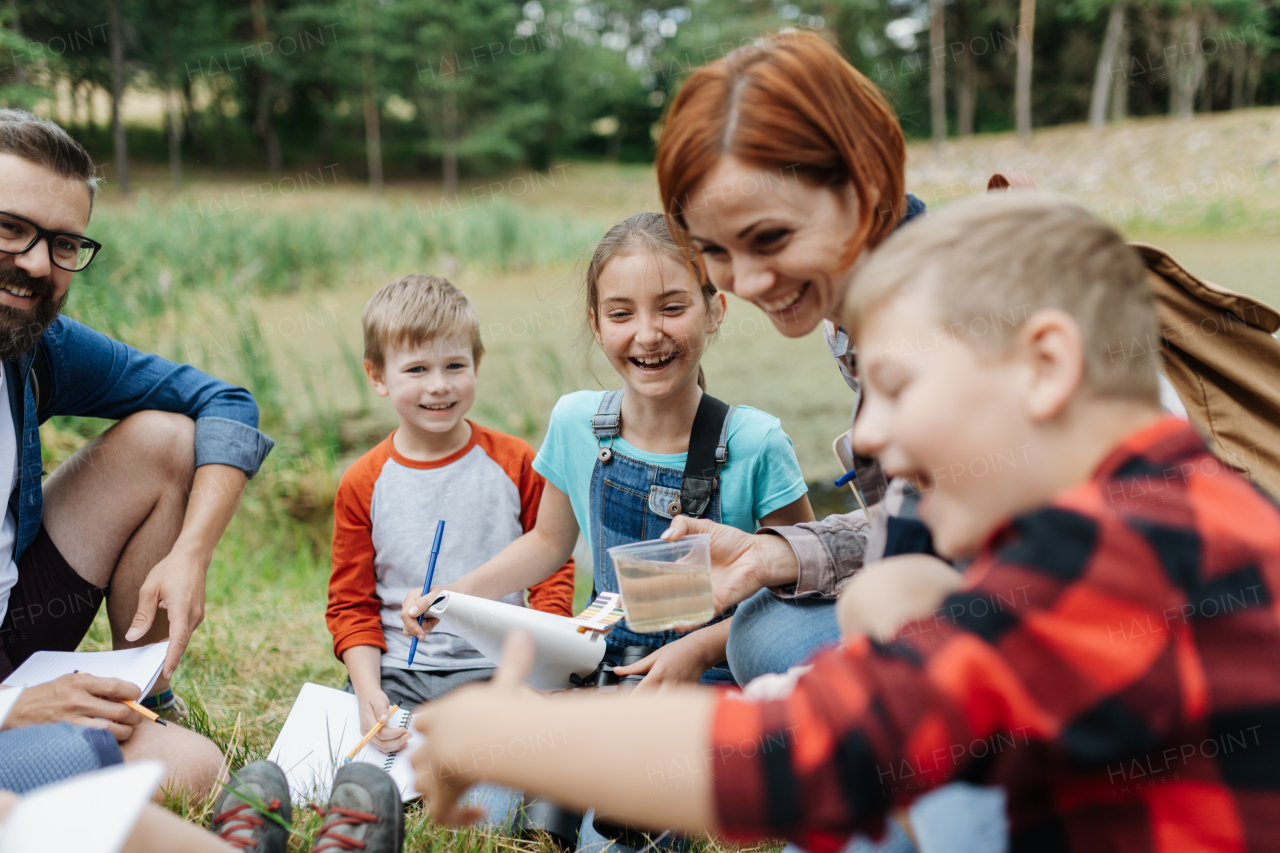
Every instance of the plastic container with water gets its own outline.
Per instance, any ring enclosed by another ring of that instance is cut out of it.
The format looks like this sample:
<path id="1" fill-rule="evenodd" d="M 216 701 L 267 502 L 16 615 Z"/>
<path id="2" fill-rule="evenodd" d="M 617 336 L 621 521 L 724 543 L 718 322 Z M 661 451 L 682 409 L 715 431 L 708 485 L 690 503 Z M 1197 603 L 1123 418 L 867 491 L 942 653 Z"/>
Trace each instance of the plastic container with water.
<path id="1" fill-rule="evenodd" d="M 642 633 L 670 630 L 690 630 L 705 624 L 715 616 L 710 570 L 710 535 L 693 534 L 672 542 L 653 540 L 613 547 L 607 550 L 613 562 L 629 629 Z"/>

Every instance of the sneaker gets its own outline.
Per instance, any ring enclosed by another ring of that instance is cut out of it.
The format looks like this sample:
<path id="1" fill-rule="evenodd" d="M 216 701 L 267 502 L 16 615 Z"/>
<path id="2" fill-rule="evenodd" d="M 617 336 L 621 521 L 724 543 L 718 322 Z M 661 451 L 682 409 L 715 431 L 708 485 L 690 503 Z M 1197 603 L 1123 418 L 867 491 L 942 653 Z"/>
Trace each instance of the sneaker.
<path id="1" fill-rule="evenodd" d="M 281 769 L 270 761 L 260 760 L 247 765 L 237 772 L 225 786 L 215 802 L 211 830 L 221 839 L 237 849 L 254 853 L 285 853 L 290 833 L 286 826 L 291 825 L 292 819 L 287 781 Z M 275 821 L 277 816 L 285 825 Z"/>
<path id="2" fill-rule="evenodd" d="M 173 692 L 170 687 L 140 699 L 140 704 L 158 714 L 163 720 L 184 726 L 188 715 L 188 707 L 185 701 Z"/>
<path id="3" fill-rule="evenodd" d="M 401 853 L 404 836 L 404 819 L 402 799 L 398 787 L 388 774 L 374 765 L 359 763 L 343 765 L 337 772 L 324 821 L 311 849 L 312 853 L 338 853 L 358 849 L 366 853 Z"/>

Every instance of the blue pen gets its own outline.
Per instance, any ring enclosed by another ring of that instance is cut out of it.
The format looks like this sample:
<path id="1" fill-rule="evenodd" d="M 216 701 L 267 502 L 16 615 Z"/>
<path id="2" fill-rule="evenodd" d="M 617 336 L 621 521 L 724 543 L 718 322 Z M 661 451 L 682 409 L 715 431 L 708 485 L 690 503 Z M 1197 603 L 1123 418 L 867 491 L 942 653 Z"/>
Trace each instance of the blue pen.
<path id="1" fill-rule="evenodd" d="M 855 470 L 852 468 L 834 481 L 834 486 L 838 488 L 843 486 L 855 478 L 856 474 Z"/>
<path id="2" fill-rule="evenodd" d="M 441 519 L 437 525 L 429 560 L 429 564 L 422 592 L 423 596 L 427 595 L 430 589 L 441 545 L 445 521 Z M 418 645 L 418 638 L 415 634 L 412 639 L 407 665 L 412 666 Z M 422 625 L 425 615 L 425 611 L 417 617 L 417 625 Z"/>

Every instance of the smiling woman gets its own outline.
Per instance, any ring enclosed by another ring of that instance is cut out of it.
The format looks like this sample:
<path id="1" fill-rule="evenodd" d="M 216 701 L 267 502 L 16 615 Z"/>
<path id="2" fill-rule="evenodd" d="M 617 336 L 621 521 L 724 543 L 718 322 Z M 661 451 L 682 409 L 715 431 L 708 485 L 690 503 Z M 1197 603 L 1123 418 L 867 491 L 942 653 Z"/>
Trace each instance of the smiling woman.
<path id="1" fill-rule="evenodd" d="M 859 391 L 856 356 L 836 322 L 860 256 L 903 223 L 924 212 L 924 204 L 904 191 L 905 148 L 898 120 L 880 91 L 817 33 L 791 31 L 768 36 L 694 72 L 681 88 L 669 108 L 657 154 L 657 177 L 669 227 L 717 287 L 756 304 L 786 337 L 803 337 L 822 324 L 825 340 L 856 400 Z M 790 598 L 761 589 L 748 618 L 736 620 L 730 639 L 729 660 L 740 680 L 786 669 L 838 635 L 830 602 L 861 564 L 869 543 L 869 518 L 839 515 L 819 524 L 776 530 L 795 552 L 781 582 L 797 584 Z M 857 486 L 868 505 L 878 504 L 888 487 L 874 458 L 856 457 Z M 880 554 L 914 550 L 928 539 L 916 521 L 894 526 L 909 539 L 878 537 Z M 781 633 L 777 619 L 796 624 Z M 852 555 L 855 559 L 835 560 L 833 554 Z"/>
<path id="2" fill-rule="evenodd" d="M 879 89 L 816 32 L 789 31 L 768 36 L 692 73 L 670 104 L 656 158 L 660 194 L 673 236 L 693 253 L 711 283 L 760 307 L 784 336 L 801 338 L 822 324 L 827 344 L 858 404 L 857 356 L 837 322 L 861 255 L 879 245 L 897 226 L 924 212 L 924 204 L 904 191 L 905 148 L 898 119 Z M 702 520 L 676 519 L 666 536 L 711 532 L 713 562 L 740 578 L 747 595 L 731 625 L 726 650 L 731 672 L 740 683 L 790 669 L 839 637 L 833 599 L 868 559 L 931 549 L 928 531 L 914 516 L 914 494 L 900 485 L 891 491 L 874 457 L 854 457 L 858 490 L 872 508 L 873 520 L 861 512 L 796 526 L 761 529 L 776 536 L 748 536 Z M 1000 834 L 998 806 L 962 807 L 976 815 L 976 831 Z M 936 818 L 959 843 L 954 849 L 982 849 L 972 836 L 949 820 Z M 885 841 L 889 847 L 909 851 L 911 844 L 899 833 Z M 934 799 L 966 795 L 951 788 Z"/>
<path id="3" fill-rule="evenodd" d="M 834 318 L 853 263 L 864 248 L 877 246 L 908 211 L 904 188 L 905 147 L 897 118 L 880 91 L 816 33 L 788 32 L 767 37 L 695 72 L 676 94 L 667 115 L 656 158 L 660 195 L 677 239 L 695 244 L 717 286 L 758 303 L 786 336 L 799 337 L 813 330 L 822 318 Z"/>

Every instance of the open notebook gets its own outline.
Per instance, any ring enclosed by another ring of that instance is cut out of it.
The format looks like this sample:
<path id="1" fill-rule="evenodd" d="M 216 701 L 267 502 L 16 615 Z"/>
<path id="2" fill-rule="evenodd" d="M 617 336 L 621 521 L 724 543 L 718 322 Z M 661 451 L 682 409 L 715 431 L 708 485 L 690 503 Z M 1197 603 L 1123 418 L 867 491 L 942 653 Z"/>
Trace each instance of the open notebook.
<path id="1" fill-rule="evenodd" d="M 345 757 L 361 738 L 357 700 L 353 694 L 311 683 L 305 683 L 268 757 L 285 771 L 293 802 L 327 802 L 334 775 L 342 765 Z M 398 785 L 404 802 L 421 796 L 415 787 L 415 776 L 409 761 L 410 753 L 425 742 L 425 738 L 415 730 L 408 746 L 397 754 L 385 755 L 369 744 L 356 755 L 355 761 L 377 765 L 390 774 Z M 401 708 L 388 724 L 394 727 L 408 726 L 411 709 Z"/>
<path id="2" fill-rule="evenodd" d="M 105 678 L 118 678 L 137 685 L 143 696 L 147 695 L 159 676 L 169 647 L 168 640 L 159 643 L 122 650 L 102 652 L 64 652 L 42 651 L 35 652 L 4 680 L 4 684 L 17 687 L 34 687 L 71 673 L 78 671 Z"/>

